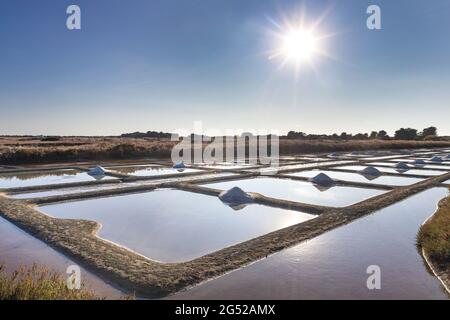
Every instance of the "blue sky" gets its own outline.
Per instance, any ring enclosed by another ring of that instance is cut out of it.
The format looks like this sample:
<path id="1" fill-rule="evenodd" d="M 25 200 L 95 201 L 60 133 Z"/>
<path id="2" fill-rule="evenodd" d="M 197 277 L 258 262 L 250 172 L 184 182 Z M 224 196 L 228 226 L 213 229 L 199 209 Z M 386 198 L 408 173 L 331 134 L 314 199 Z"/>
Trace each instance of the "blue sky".
<path id="1" fill-rule="evenodd" d="M 108 135 L 134 131 L 192 129 L 194 121 L 202 121 L 204 129 L 239 130 L 275 129 L 282 132 L 293 129 L 310 133 L 361 132 L 384 129 L 391 133 L 399 127 L 414 127 L 420 129 L 433 125 L 440 129 L 440 133 L 449 135 L 450 67 L 450 18 L 450 2 L 446 0 L 421 1 L 415 0 L 376 1 L 354 0 L 336 1 L 238 0 L 46 0 L 1 0 L 0 8 L 0 134 Z M 296 21 L 302 13 L 310 24 L 327 12 L 318 29 L 319 33 L 334 34 L 323 41 L 323 48 L 334 58 L 314 57 L 314 68 L 303 66 L 298 74 L 291 63 L 280 68 L 280 61 L 268 59 L 269 51 L 277 48 L 278 43 L 272 32 L 277 30 L 273 22 Z M 366 28 L 366 9 L 370 3 L 380 5 L 382 12 L 382 30 L 370 31 Z M 82 30 L 70 31 L 66 29 L 66 7 L 71 4 L 80 5 L 82 12 Z"/>

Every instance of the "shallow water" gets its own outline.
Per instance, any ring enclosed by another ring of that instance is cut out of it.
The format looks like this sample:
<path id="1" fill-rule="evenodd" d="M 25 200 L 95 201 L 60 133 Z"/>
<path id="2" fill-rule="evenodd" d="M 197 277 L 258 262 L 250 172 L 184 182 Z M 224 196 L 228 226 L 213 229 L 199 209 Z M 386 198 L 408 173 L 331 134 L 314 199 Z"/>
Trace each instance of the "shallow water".
<path id="1" fill-rule="evenodd" d="M 381 160 L 388 160 L 393 159 L 399 156 L 402 156 L 397 154 L 398 155 L 382 156 L 369 157 L 361 159 L 362 160 L 372 161 Z"/>
<path id="2" fill-rule="evenodd" d="M 299 212 L 268 207 L 254 204 L 237 211 L 225 205 L 216 197 L 176 190 L 161 190 L 152 192 L 58 204 L 40 207 L 40 210 L 52 216 L 60 218 L 73 218 L 93 220 L 103 224 L 98 236 L 125 246 L 152 259 L 168 262 L 187 261 L 270 232 L 314 218 L 315 216 Z"/>
<path id="3" fill-rule="evenodd" d="M 442 188 L 427 191 L 344 226 L 262 260 L 244 268 L 228 274 L 171 297 L 171 299 L 448 299 L 439 282 L 428 272 L 415 245 L 415 237 L 422 222 L 435 211 L 439 200 L 447 195 L 448 191 Z M 367 290 L 366 283 L 368 276 L 365 271 L 369 265 L 378 265 L 381 269 L 381 290 Z"/>
<path id="4" fill-rule="evenodd" d="M 380 172 L 393 173 L 398 173 L 407 176 L 408 174 L 411 175 L 435 176 L 440 175 L 447 173 L 447 171 L 432 171 L 428 170 L 412 169 L 402 172 L 397 171 L 395 168 L 377 167 L 376 167 Z M 346 166 L 334 167 L 337 169 L 341 169 L 359 171 L 364 169 L 368 166 L 353 165 L 351 166 Z"/>
<path id="5" fill-rule="evenodd" d="M 370 189 L 336 186 L 324 191 L 318 190 L 312 183 L 287 179 L 281 179 L 264 177 L 266 178 L 261 178 L 236 180 L 203 185 L 204 186 L 217 189 L 226 190 L 230 189 L 236 186 L 247 192 L 255 192 L 270 197 L 286 200 L 295 201 L 312 204 L 327 206 L 346 206 L 369 198 L 383 193 L 383 191 Z"/>
<path id="6" fill-rule="evenodd" d="M 428 162 L 424 165 L 414 165 L 414 160 L 404 160 L 401 162 L 404 162 L 408 164 L 412 169 L 420 170 L 423 168 L 438 169 L 442 169 L 442 171 L 450 171 L 450 166 L 442 165 L 437 165 L 434 163 L 428 163 Z M 395 167 L 396 163 L 391 163 L 376 162 L 372 163 L 368 163 L 368 165 L 375 166 L 381 165 Z M 424 172 L 430 172 L 429 170 L 425 170 Z"/>
<path id="7" fill-rule="evenodd" d="M 299 169 L 312 168 L 317 166 L 320 165 L 324 166 L 325 165 L 345 165 L 345 164 L 353 162 L 354 161 L 344 160 L 342 160 L 337 161 L 329 161 L 325 163 L 320 163 L 320 161 L 313 162 L 288 165 L 284 165 L 277 167 L 267 167 L 259 169 L 250 169 L 245 171 L 248 172 L 258 172 L 262 175 L 266 175 L 275 174 L 279 172 L 279 171 L 290 170 Z"/>
<path id="8" fill-rule="evenodd" d="M 99 180 L 100 179 L 96 179 L 84 172 L 79 172 L 75 170 L 64 170 L 59 172 L 22 173 L 0 174 L 0 188 L 9 188 L 26 187 L 44 185 L 69 183 L 91 181 Z M 112 179 L 112 177 L 102 176 L 100 180 Z"/>
<path id="9" fill-rule="evenodd" d="M 414 166 L 413 162 L 414 162 L 415 158 L 414 160 L 408 159 L 404 159 L 400 161 L 410 164 L 413 167 L 415 167 L 419 169 L 423 167 L 424 168 L 430 168 L 437 169 L 450 170 L 450 165 L 445 165 L 445 163 L 440 165 L 433 162 L 426 161 L 425 160 L 426 164 L 422 166 Z M 377 165 L 382 164 L 384 165 L 395 166 L 396 163 L 369 163 L 369 165 Z"/>
<path id="10" fill-rule="evenodd" d="M 448 164 L 450 160 L 450 159 L 444 158 L 446 157 L 441 157 L 443 161 L 442 162 L 436 161 L 431 161 L 431 158 L 433 157 L 420 157 L 416 158 L 419 159 L 423 160 L 428 163 L 433 164 L 439 164 L 443 163 L 444 164 Z"/>
<path id="11" fill-rule="evenodd" d="M 2 240 L 0 242 L 0 264 L 4 264 L 8 273 L 12 272 L 22 266 L 30 266 L 35 263 L 42 266 L 59 273 L 65 278 L 67 267 L 77 264 L 39 240 L 33 237 L 15 226 L 6 220 L 0 217 L 0 232 Z M 98 277 L 82 268 L 82 282 L 86 284 L 87 288 L 96 292 L 98 296 L 114 299 L 120 298 L 126 294 L 106 283 Z"/>
<path id="12" fill-rule="evenodd" d="M 201 172 L 201 170 L 187 168 L 185 169 L 179 169 L 169 168 L 157 166 L 134 166 L 130 167 L 109 168 L 109 171 L 113 172 L 117 172 L 123 174 L 127 174 L 135 176 L 141 176 L 143 177 L 150 176 L 167 175 L 184 173 Z"/>
<path id="13" fill-rule="evenodd" d="M 338 172 L 334 171 L 320 170 L 313 170 L 309 171 L 303 171 L 295 173 L 290 173 L 285 175 L 292 176 L 311 178 L 321 173 L 325 173 L 333 179 L 336 179 L 345 181 L 358 182 L 380 184 L 384 185 L 401 186 L 408 185 L 423 181 L 423 179 L 403 177 L 381 176 L 372 180 L 368 179 L 362 175 L 355 173 Z"/>
<path id="14" fill-rule="evenodd" d="M 254 164 L 236 163 L 220 163 L 216 164 L 195 164 L 198 166 L 203 166 L 207 168 L 214 169 L 226 170 L 227 169 L 245 169 L 245 168 L 258 166 L 258 164 Z"/>
<path id="15" fill-rule="evenodd" d="M 75 188 L 61 189 L 49 190 L 38 192 L 25 193 L 10 195 L 9 197 L 17 199 L 27 199 L 45 197 L 64 195 L 79 193 L 85 192 L 89 192 L 107 190 L 119 188 L 125 186 L 119 183 L 117 184 L 105 185 L 101 185 L 93 187 L 83 187 Z M 128 183 L 127 182 L 126 186 L 132 186 L 136 184 Z"/>

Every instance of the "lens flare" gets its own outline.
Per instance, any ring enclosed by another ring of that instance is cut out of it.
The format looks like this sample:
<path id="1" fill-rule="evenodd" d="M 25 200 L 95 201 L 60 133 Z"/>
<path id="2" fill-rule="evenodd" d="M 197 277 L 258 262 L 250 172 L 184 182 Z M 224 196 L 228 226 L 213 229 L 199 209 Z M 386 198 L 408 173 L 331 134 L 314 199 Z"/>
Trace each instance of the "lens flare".
<path id="1" fill-rule="evenodd" d="M 283 38 L 283 44 L 282 51 L 284 56 L 295 61 L 297 63 L 301 63 L 305 61 L 310 61 L 317 52 L 317 39 L 314 34 L 310 31 L 302 29 L 297 29 L 299 30 L 294 30 L 286 34 Z"/>
<path id="2" fill-rule="evenodd" d="M 268 51 L 270 60 L 280 61 L 279 69 L 285 66 L 293 66 L 297 75 L 304 66 L 310 67 L 317 74 L 316 63 L 319 58 L 325 57 L 331 59 L 338 60 L 326 51 L 326 39 L 333 37 L 336 33 L 328 34 L 324 33 L 321 26 L 328 12 L 326 11 L 314 20 L 306 20 L 306 10 L 302 10 L 301 13 L 296 15 L 290 19 L 284 16 L 280 24 L 273 18 L 268 19 L 272 26 L 276 28 L 268 31 L 274 36 L 275 43 L 273 49 Z"/>

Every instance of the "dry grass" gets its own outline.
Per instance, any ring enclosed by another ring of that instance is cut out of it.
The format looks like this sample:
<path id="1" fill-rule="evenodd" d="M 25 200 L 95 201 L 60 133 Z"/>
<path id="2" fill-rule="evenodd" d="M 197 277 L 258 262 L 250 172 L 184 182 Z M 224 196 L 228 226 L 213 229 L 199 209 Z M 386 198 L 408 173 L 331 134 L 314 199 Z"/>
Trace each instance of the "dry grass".
<path id="1" fill-rule="evenodd" d="M 4 139 L 0 140 L 0 163 L 7 164 L 34 163 L 77 161 L 90 160 L 126 159 L 147 157 L 160 158 L 169 158 L 175 142 L 154 140 L 138 139 L 104 138 L 64 138 L 64 140 L 55 142 L 47 142 L 43 143 L 39 140 Z"/>
<path id="2" fill-rule="evenodd" d="M 433 148 L 434 147 L 446 147 L 450 146 L 450 141 L 414 141 L 392 140 L 350 140 L 346 141 L 338 140 L 292 140 L 284 139 L 280 141 L 280 154 L 286 154 L 309 153 L 318 152 L 353 151 L 376 150 L 399 149 Z"/>
<path id="3" fill-rule="evenodd" d="M 60 275 L 45 268 L 35 265 L 29 268 L 24 266 L 21 267 L 10 275 L 6 274 L 5 267 L 0 264 L 0 300 L 96 300 L 100 298 L 90 291 L 83 287 L 79 290 L 69 290 L 64 279 Z"/>
<path id="4" fill-rule="evenodd" d="M 27 137 L 0 137 L 0 164 L 40 163 L 53 162 L 62 162 L 92 160 L 103 160 L 149 158 L 170 158 L 172 147 L 177 143 L 166 139 L 141 139 L 110 137 L 65 137 L 55 141 L 43 141 L 39 138 Z M 450 141 L 408 141 L 386 140 L 306 140 L 280 139 L 280 154 L 294 154 L 322 152 L 392 149 L 446 147 L 450 147 Z"/>

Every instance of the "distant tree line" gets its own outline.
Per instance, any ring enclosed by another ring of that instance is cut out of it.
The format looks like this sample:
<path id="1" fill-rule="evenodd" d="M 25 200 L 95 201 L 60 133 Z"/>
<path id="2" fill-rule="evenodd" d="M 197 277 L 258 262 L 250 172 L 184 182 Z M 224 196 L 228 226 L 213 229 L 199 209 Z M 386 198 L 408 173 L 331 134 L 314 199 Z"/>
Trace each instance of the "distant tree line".
<path id="1" fill-rule="evenodd" d="M 170 133 L 161 132 L 153 131 L 149 131 L 145 133 L 141 132 L 126 133 L 121 135 L 122 138 L 149 138 L 166 139 L 170 139 L 172 134 Z"/>
<path id="2" fill-rule="evenodd" d="M 396 131 L 393 137 L 390 137 L 385 130 L 376 131 L 372 131 L 370 134 L 366 133 L 359 133 L 354 135 L 344 132 L 340 134 L 324 135 L 326 134 L 307 134 L 303 132 L 289 131 L 286 137 L 288 139 L 294 139 L 317 140 L 325 139 L 342 140 L 369 140 L 373 139 L 386 140 L 429 140 L 438 139 L 437 128 L 435 127 L 429 127 L 424 129 L 420 133 L 417 129 L 409 128 L 402 128 Z"/>
<path id="3" fill-rule="evenodd" d="M 419 132 L 417 129 L 409 128 L 401 128 L 396 131 L 393 137 L 389 136 L 385 130 L 373 131 L 370 133 L 365 133 L 351 134 L 344 132 L 338 134 L 336 133 L 331 135 L 321 134 L 307 134 L 303 132 L 291 131 L 290 130 L 286 136 L 280 136 L 280 138 L 288 139 L 305 140 L 376 140 L 374 139 L 383 140 L 437 140 L 439 139 L 436 127 L 428 127 Z M 145 132 L 147 133 L 141 132 L 126 133 L 121 135 L 122 138 L 142 138 L 165 139 L 170 139 L 173 135 L 170 133 L 151 131 Z M 243 136 L 252 136 L 252 133 L 244 133 Z M 191 134 L 191 140 L 197 135 Z"/>

